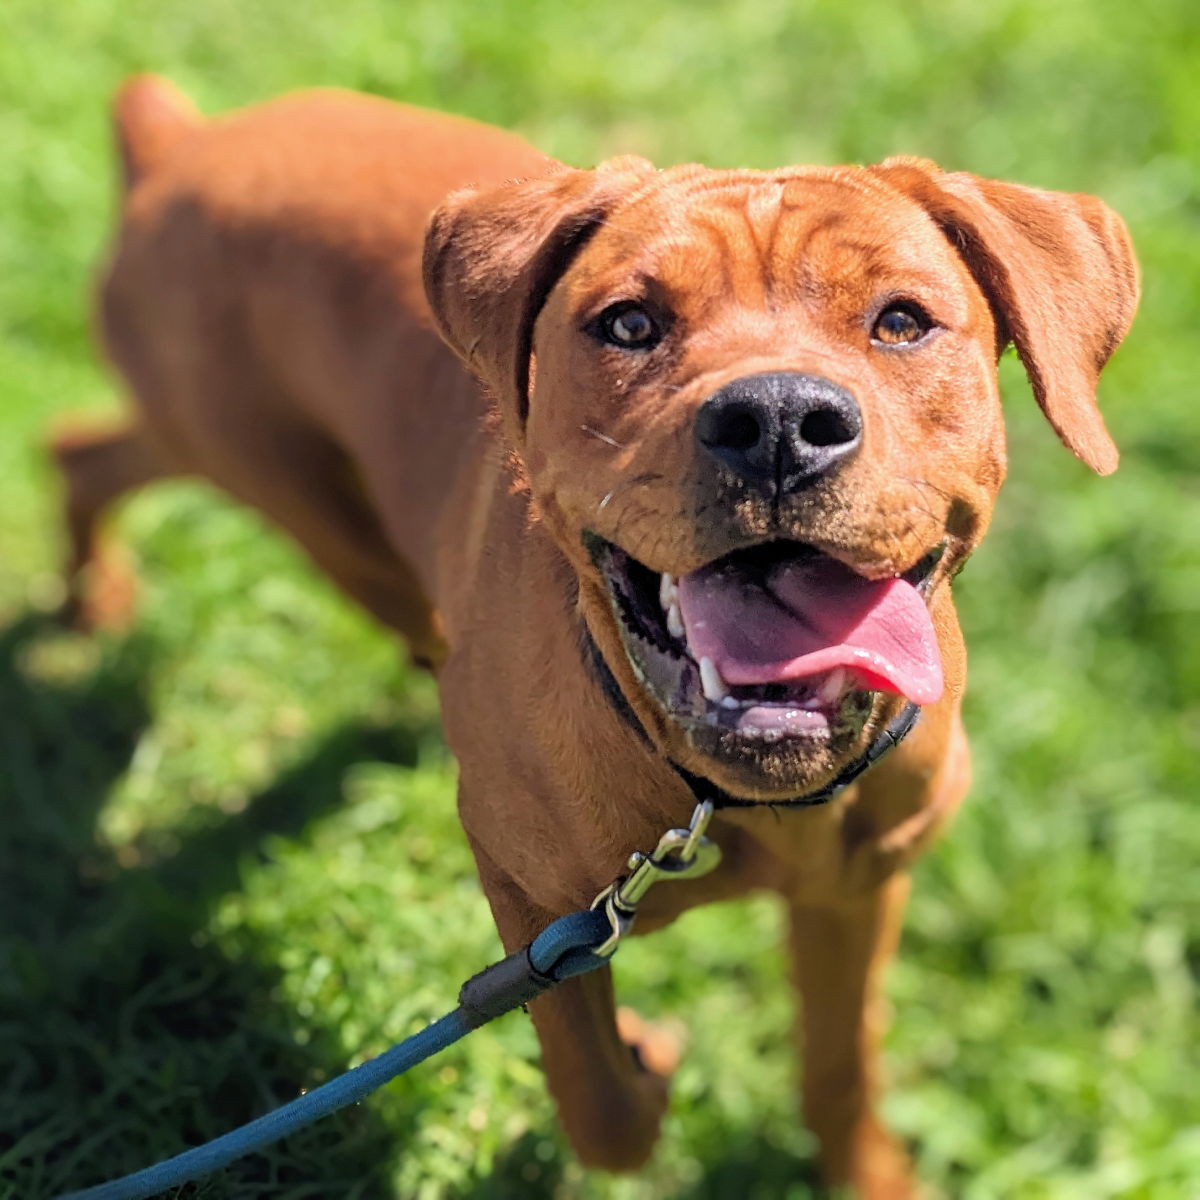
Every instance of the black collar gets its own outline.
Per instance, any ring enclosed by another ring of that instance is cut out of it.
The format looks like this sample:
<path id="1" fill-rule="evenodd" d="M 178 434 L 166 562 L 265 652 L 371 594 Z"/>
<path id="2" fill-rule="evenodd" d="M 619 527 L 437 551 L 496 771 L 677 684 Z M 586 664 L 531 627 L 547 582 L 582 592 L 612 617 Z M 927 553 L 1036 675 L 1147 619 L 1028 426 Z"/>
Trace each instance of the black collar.
<path id="1" fill-rule="evenodd" d="M 735 797 L 718 788 L 709 781 L 687 771 L 671 760 L 666 761 L 688 786 L 698 802 L 711 800 L 715 809 L 764 807 L 781 808 L 798 808 L 819 805 L 825 803 L 843 791 L 902 741 L 913 729 L 920 715 L 920 707 L 910 701 L 901 711 L 878 735 L 863 754 L 846 766 L 834 780 L 814 792 L 802 796 L 780 801 L 758 802 Z"/>
<path id="2" fill-rule="evenodd" d="M 702 777 L 695 775 L 668 759 L 667 763 L 688 787 L 698 802 L 711 801 L 716 809 L 739 807 L 799 808 L 823 804 L 839 794 L 892 750 L 912 731 L 920 715 L 920 707 L 910 702 L 900 712 L 877 736 L 864 753 L 845 767 L 834 780 L 815 792 L 782 801 L 756 802 L 732 796 Z M 586 659 L 597 676 L 610 703 L 622 718 L 649 747 L 652 743 L 591 636 L 584 625 L 582 630 L 583 648 Z"/>

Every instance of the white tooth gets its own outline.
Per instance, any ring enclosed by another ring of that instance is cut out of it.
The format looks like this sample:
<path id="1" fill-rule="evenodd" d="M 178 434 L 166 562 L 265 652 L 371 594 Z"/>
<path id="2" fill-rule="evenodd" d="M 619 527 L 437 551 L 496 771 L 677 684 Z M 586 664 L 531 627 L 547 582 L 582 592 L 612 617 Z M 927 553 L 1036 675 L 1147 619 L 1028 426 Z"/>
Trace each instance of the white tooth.
<path id="1" fill-rule="evenodd" d="M 665 610 L 678 603 L 678 588 L 674 577 L 668 573 L 663 573 L 661 577 L 659 598 L 661 607 Z"/>
<path id="2" fill-rule="evenodd" d="M 710 658 L 702 657 L 699 662 L 699 668 L 703 693 L 710 702 L 718 703 L 728 695 L 728 690 L 716 666 Z"/>
<path id="3" fill-rule="evenodd" d="M 728 709 L 736 709 L 742 706 L 739 701 L 730 695 L 725 695 L 720 702 L 721 706 Z"/>
<path id="4" fill-rule="evenodd" d="M 827 704 L 836 702 L 841 696 L 846 687 L 847 675 L 845 668 L 838 668 L 829 673 L 825 680 L 817 690 L 816 697 L 821 701 Z"/>
<path id="5" fill-rule="evenodd" d="M 685 636 L 685 629 L 682 618 L 680 609 L 677 603 L 672 603 L 667 611 L 667 624 L 668 630 L 672 637 L 682 640 Z"/>

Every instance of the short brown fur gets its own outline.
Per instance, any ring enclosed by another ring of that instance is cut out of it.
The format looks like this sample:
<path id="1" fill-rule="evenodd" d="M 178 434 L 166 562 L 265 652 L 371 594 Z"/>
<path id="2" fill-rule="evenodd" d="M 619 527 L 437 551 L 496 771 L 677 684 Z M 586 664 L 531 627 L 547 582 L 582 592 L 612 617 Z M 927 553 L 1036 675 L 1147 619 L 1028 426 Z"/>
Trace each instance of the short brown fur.
<path id="1" fill-rule="evenodd" d="M 157 477 L 201 475 L 270 516 L 356 601 L 397 632 L 439 677 L 446 735 L 461 765 L 460 811 L 505 947 L 515 948 L 560 914 L 587 904 L 637 849 L 686 819 L 694 800 L 665 757 L 749 800 L 780 800 L 824 784 L 898 711 L 896 697 L 880 696 L 860 738 L 746 768 L 711 756 L 664 716 L 632 675 L 600 577 L 580 538 L 586 529 L 619 544 L 653 570 L 681 574 L 766 536 L 802 539 L 874 578 L 905 571 L 938 542 L 948 545 L 930 600 L 948 687 L 900 749 L 831 803 L 807 810 L 723 810 L 713 824 L 725 861 L 711 877 L 653 891 L 639 929 L 659 928 L 693 905 L 766 887 L 785 899 L 800 1011 L 796 1044 L 805 1047 L 803 1102 L 827 1178 L 873 1198 L 911 1195 L 910 1166 L 875 1114 L 880 974 L 897 941 L 908 866 L 953 812 L 969 784 L 969 758 L 959 719 L 966 664 L 948 579 L 983 535 L 1006 464 L 994 360 L 1014 340 L 1048 417 L 1069 448 L 1100 473 L 1117 461 L 1094 402 L 1095 377 L 1132 320 L 1138 277 L 1124 227 L 1101 202 L 943 173 L 923 159 L 890 160 L 880 167 L 721 172 L 616 159 L 591 172 L 561 167 L 507 132 L 337 91 L 302 94 L 206 123 L 165 82 L 143 76 L 118 94 L 116 118 L 127 192 L 99 303 L 103 342 L 137 404 L 127 428 L 57 440 L 66 479 L 72 601 L 85 615 L 98 518 L 115 498 Z M 864 452 L 829 484 L 770 505 L 721 492 L 689 432 L 698 404 L 731 379 L 769 370 L 817 371 L 854 390 L 864 410 Z M 670 1047 L 651 1027 L 624 1015 L 625 1038 L 644 1044 L 640 1064 L 621 1038 L 607 969 L 573 981 L 531 1005 L 550 1087 L 574 1147 L 586 1164 L 629 1170 L 649 1155 L 666 1102 Z M 645 288 L 674 315 L 672 350 L 648 361 L 615 355 L 582 330 L 587 315 L 633 288 Z M 862 324 L 870 303 L 903 281 L 945 328 L 923 354 L 879 354 Z M 648 737 L 644 741 L 612 705 L 584 654 L 586 630 Z"/>

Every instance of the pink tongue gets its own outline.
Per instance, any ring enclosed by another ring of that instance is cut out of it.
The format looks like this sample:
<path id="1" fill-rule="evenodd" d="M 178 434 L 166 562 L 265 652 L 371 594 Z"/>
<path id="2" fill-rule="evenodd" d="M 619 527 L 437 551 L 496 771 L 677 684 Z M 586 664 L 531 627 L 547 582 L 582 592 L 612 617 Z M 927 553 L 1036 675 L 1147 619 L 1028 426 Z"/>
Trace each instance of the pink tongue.
<path id="1" fill-rule="evenodd" d="M 936 637 L 926 605 L 915 587 L 901 579 L 867 581 L 831 558 L 779 565 L 754 580 L 732 568 L 704 569 L 679 579 L 680 606 L 691 656 L 711 658 L 728 685 L 759 685 L 790 682 L 844 667 L 852 668 L 867 688 L 901 694 L 919 705 L 938 701 L 944 686 Z"/>

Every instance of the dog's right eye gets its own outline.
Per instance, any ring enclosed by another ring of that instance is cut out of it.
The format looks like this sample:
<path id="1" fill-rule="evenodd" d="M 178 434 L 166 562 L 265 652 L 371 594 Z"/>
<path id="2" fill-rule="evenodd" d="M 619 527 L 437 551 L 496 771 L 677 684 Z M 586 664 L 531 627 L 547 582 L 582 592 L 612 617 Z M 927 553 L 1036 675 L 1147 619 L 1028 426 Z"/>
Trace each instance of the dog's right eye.
<path id="1" fill-rule="evenodd" d="M 932 327 L 933 321 L 923 309 L 911 302 L 900 302 L 889 305 L 877 316 L 870 334 L 874 341 L 886 346 L 900 346 L 913 344 L 922 340 Z"/>
<path id="2" fill-rule="evenodd" d="M 624 349 L 649 349 L 661 340 L 662 334 L 658 324 L 646 309 L 635 302 L 624 302 L 610 306 L 599 315 L 592 327 L 594 334 L 601 340 Z"/>

